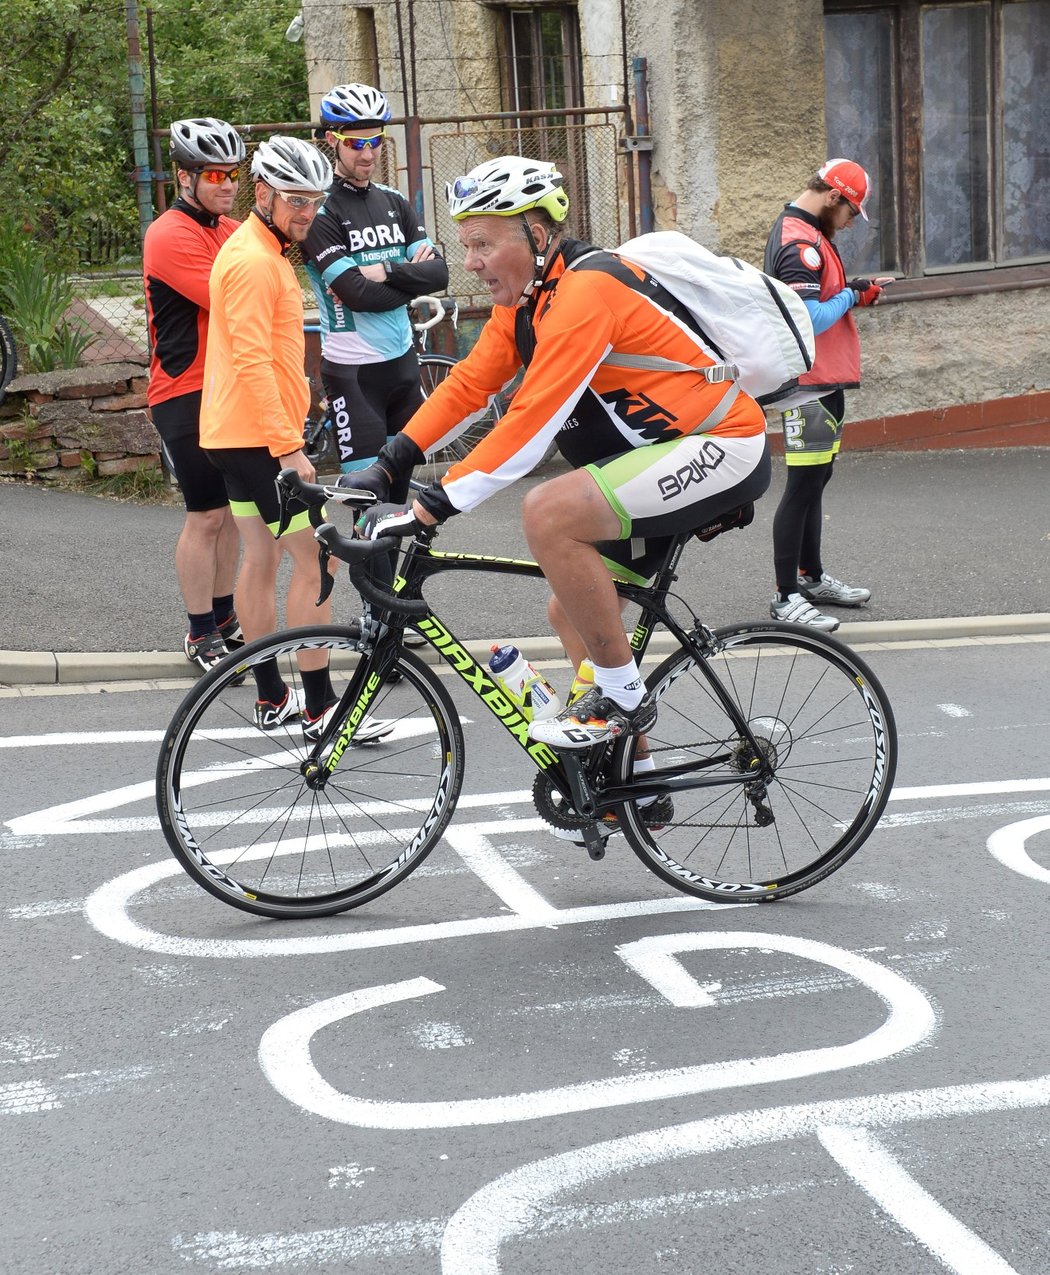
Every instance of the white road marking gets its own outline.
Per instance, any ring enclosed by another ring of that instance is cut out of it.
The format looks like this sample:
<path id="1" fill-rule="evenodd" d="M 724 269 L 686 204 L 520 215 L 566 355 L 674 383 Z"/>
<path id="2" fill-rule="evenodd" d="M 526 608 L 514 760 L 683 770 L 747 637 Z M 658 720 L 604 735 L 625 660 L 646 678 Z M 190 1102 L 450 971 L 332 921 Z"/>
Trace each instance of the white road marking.
<path id="1" fill-rule="evenodd" d="M 999 829 L 988 838 L 987 846 L 991 854 L 1007 868 L 1041 882 L 1050 884 L 1050 871 L 1034 862 L 1028 855 L 1025 847 L 1029 838 L 1050 828 L 1050 815 L 1043 815 L 1015 823 Z"/>
<path id="2" fill-rule="evenodd" d="M 911 1177 L 868 1130 L 827 1125 L 817 1130 L 817 1135 L 824 1147 L 856 1183 L 891 1217 L 930 1251 L 951 1271 L 961 1275 L 1017 1275 L 1016 1271 L 976 1235 L 958 1221 Z"/>
<path id="3" fill-rule="evenodd" d="M 950 703 L 944 703 L 937 705 L 939 710 L 947 716 L 955 718 L 961 718 L 970 717 L 973 715 L 971 711 L 963 706 Z"/>
<path id="4" fill-rule="evenodd" d="M 159 829 L 159 820 L 153 815 L 91 820 L 87 816 L 142 801 L 153 803 L 155 785 L 150 781 L 122 787 L 6 820 L 4 825 L 16 836 L 63 835 L 71 833 L 137 833 Z M 894 787 L 889 801 L 921 801 L 945 797 L 1050 791 L 1050 778 L 1040 778 L 912 787 Z M 491 808 L 501 805 L 532 805 L 531 790 L 461 796 L 457 810 Z M 221 771 L 199 773 L 184 778 L 185 785 L 211 782 L 224 778 Z M 241 811 L 216 811 L 210 820 L 214 827 L 233 821 Z M 273 753 L 263 764 L 278 764 L 289 755 L 285 751 Z M 881 827 L 889 823 L 884 815 Z M 265 812 L 258 813 L 260 823 Z"/>
<path id="5" fill-rule="evenodd" d="M 719 932 L 666 935 L 625 945 L 617 953 L 660 992 L 669 991 L 675 1004 L 711 1005 L 712 999 L 695 986 L 691 994 L 685 984 L 692 979 L 671 955 L 681 951 L 757 949 L 779 951 L 839 969 L 879 996 L 890 1011 L 881 1027 L 848 1044 L 587 1081 L 530 1092 L 475 1099 L 399 1102 L 346 1095 L 329 1085 L 312 1064 L 310 1039 L 325 1026 L 376 1007 L 446 990 L 430 979 L 420 978 L 362 989 L 310 1005 L 275 1022 L 264 1034 L 259 1047 L 259 1062 L 270 1083 L 292 1103 L 330 1120 L 370 1128 L 402 1129 L 445 1128 L 504 1123 L 607 1108 L 753 1084 L 777 1082 L 862 1065 L 917 1047 L 931 1034 L 935 1025 L 934 1011 L 922 993 L 899 975 L 866 958 L 823 943 L 773 933 Z"/>
<path id="6" fill-rule="evenodd" d="M 652 1130 L 561 1153 L 514 1169 L 481 1188 L 452 1216 L 443 1238 L 441 1252 L 443 1275 L 499 1275 L 499 1248 L 508 1239 L 536 1232 L 557 1197 L 595 1181 L 622 1176 L 637 1169 L 719 1151 L 768 1144 L 815 1134 L 827 1125 L 882 1129 L 913 1121 L 1050 1106 L 1050 1074 L 1032 1080 L 956 1086 L 885 1094 L 868 1097 L 758 1109 Z"/>

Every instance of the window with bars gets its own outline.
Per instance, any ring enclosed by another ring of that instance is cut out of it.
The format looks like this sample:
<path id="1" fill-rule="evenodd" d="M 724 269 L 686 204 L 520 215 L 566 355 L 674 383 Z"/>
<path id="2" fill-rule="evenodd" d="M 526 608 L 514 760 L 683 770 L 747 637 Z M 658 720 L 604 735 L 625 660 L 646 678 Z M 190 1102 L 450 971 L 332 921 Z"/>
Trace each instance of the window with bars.
<path id="1" fill-rule="evenodd" d="M 858 159 L 874 177 L 868 224 L 857 224 L 842 240 L 843 257 L 852 271 L 896 271 L 912 277 L 1050 262 L 1050 0 L 986 0 L 982 2 L 926 4 L 913 0 L 825 0 L 827 153 Z"/>

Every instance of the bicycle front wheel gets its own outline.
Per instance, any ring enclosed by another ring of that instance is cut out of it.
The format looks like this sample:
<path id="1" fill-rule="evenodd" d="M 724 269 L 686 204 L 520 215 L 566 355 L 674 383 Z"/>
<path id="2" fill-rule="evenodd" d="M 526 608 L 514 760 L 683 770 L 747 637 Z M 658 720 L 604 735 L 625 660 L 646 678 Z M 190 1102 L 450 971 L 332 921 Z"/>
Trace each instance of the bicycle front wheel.
<path id="1" fill-rule="evenodd" d="M 897 743 L 893 714 L 882 687 L 865 663 L 841 643 L 822 634 L 775 623 L 742 624 L 717 631 L 718 647 L 706 664 L 750 728 L 754 745 L 734 723 L 691 651 L 677 650 L 646 681 L 659 698 L 658 720 L 647 736 L 658 778 L 687 778 L 697 783 L 659 799 L 660 825 L 646 809 L 630 803 L 621 809 L 621 825 L 634 851 L 661 879 L 686 892 L 716 902 L 774 901 L 808 888 L 834 872 L 859 849 L 876 825 L 888 799 L 896 767 Z M 639 739 L 627 738 L 618 745 L 613 768 L 620 783 L 632 776 Z M 773 772 L 769 780 L 759 777 L 763 765 Z"/>
<path id="2" fill-rule="evenodd" d="M 17 349 L 13 333 L 7 321 L 0 316 L 0 403 L 3 402 L 7 386 L 17 373 Z"/>
<path id="3" fill-rule="evenodd" d="M 156 795 L 162 830 L 178 862 L 197 883 L 226 903 L 249 912 L 277 918 L 325 916 L 362 905 L 395 886 L 419 866 L 440 839 L 454 811 L 462 782 L 464 747 L 461 726 L 451 698 L 432 670 L 410 652 L 401 651 L 391 676 L 377 690 L 358 731 L 373 742 L 349 743 L 325 783 L 319 785 L 306 762 L 311 751 L 298 718 L 270 731 L 261 730 L 254 721 L 255 683 L 244 671 L 272 659 L 292 692 L 303 689 L 299 657 L 327 650 L 335 693 L 343 693 L 363 657 L 347 628 L 328 626 L 290 630 L 252 642 L 204 676 L 184 699 L 166 732 L 157 766 Z"/>
<path id="4" fill-rule="evenodd" d="M 503 415 L 503 406 L 498 396 L 481 416 L 467 427 L 457 438 L 428 457 L 423 464 L 417 467 L 415 476 L 424 486 L 440 479 L 451 465 L 462 459 L 484 438 Z M 419 365 L 421 389 L 425 400 L 445 380 L 458 360 L 451 356 L 432 354 L 419 356 Z"/>

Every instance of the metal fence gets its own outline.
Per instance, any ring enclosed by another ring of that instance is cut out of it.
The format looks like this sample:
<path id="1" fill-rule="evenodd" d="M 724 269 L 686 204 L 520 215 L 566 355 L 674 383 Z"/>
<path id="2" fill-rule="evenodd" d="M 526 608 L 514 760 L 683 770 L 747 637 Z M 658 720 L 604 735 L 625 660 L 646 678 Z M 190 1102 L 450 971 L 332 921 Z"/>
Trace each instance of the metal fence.
<path id="1" fill-rule="evenodd" d="M 377 169 L 379 181 L 398 188 L 410 198 L 450 265 L 449 294 L 457 298 L 466 317 L 483 314 L 489 306 L 488 294 L 464 268 L 455 225 L 448 217 L 444 184 L 488 158 L 515 153 L 553 162 L 561 169 L 570 198 L 569 233 L 602 246 L 614 246 L 638 231 L 637 208 L 647 193 L 640 191 L 636 155 L 626 143 L 627 118 L 623 106 L 550 112 L 505 113 L 464 117 L 392 121 Z M 120 269 L 81 275 L 76 281 L 76 317 L 95 334 L 84 360 L 93 362 L 146 357 L 148 346 L 140 269 L 131 265 L 124 255 Z M 313 139 L 314 126 L 305 122 L 242 125 L 247 154 L 233 215 L 243 220 L 255 199 L 249 166 L 256 146 L 276 133 Z M 159 211 L 169 206 L 177 193 L 169 175 L 155 175 L 154 205 Z M 290 254 L 300 276 L 308 312 L 315 304 L 297 248 Z M 167 130 L 156 131 L 157 151 L 167 153 Z M 108 241 L 102 235 L 90 255 L 105 255 Z"/>

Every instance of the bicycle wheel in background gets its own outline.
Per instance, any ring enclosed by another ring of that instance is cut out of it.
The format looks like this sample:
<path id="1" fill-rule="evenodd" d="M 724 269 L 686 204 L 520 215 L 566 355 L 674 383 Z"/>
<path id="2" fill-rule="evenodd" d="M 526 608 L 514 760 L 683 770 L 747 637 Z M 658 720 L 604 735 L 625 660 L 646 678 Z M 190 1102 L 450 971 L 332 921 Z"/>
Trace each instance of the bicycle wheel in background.
<path id="1" fill-rule="evenodd" d="M 437 451 L 415 470 L 415 478 L 425 486 L 441 478 L 450 465 L 463 458 L 491 429 L 503 414 L 503 405 L 498 396 L 481 417 L 464 430 L 454 441 Z M 424 354 L 419 357 L 421 387 L 424 398 L 428 397 L 447 376 L 458 360 L 450 355 Z"/>
<path id="2" fill-rule="evenodd" d="M 365 904 L 395 885 L 416 869 L 439 840 L 454 810 L 462 782 L 464 748 L 461 726 L 451 698 L 435 676 L 414 654 L 402 652 L 396 667 L 400 675 L 393 684 L 381 686 L 369 706 L 369 720 L 390 724 L 390 733 L 372 743 L 350 744 L 324 787 L 311 786 L 302 772 L 309 751 L 299 719 L 266 733 L 254 725 L 255 679 L 234 686 L 238 672 L 272 658 L 290 689 L 302 690 L 297 655 L 327 649 L 334 688 L 341 695 L 360 659 L 355 642 L 342 626 L 293 629 L 255 641 L 203 677 L 180 705 L 166 733 L 157 766 L 156 795 L 162 830 L 177 860 L 195 881 L 224 902 L 246 911 L 277 918 L 324 916 Z"/>
<path id="3" fill-rule="evenodd" d="M 0 317 L 0 404 L 4 401 L 5 393 L 7 386 L 17 373 L 17 348 L 12 330 L 6 320 Z"/>
<path id="4" fill-rule="evenodd" d="M 719 649 L 708 662 L 744 718 L 775 775 L 768 781 L 674 792 L 672 813 L 660 827 L 647 828 L 643 808 L 623 806 L 620 818 L 628 841 L 647 867 L 668 883 L 688 893 L 719 902 L 769 901 L 800 892 L 834 872 L 859 849 L 879 821 L 889 795 L 896 767 L 897 743 L 893 714 L 881 685 L 864 662 L 838 641 L 788 625 L 757 622 L 718 630 Z M 734 728 L 690 652 L 678 650 L 645 679 L 659 697 L 659 716 L 647 737 L 658 773 L 740 776 L 757 768 L 753 747 Z M 620 782 L 632 774 L 637 738 L 628 738 L 617 747 L 613 765 Z"/>

